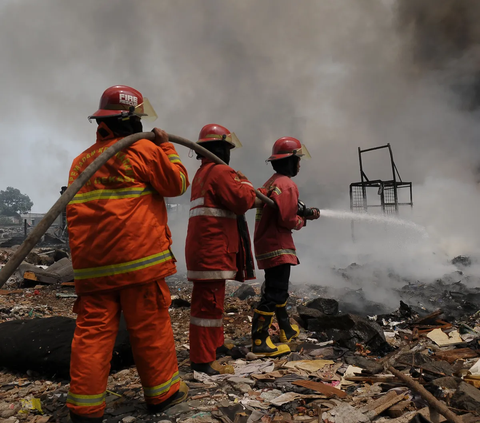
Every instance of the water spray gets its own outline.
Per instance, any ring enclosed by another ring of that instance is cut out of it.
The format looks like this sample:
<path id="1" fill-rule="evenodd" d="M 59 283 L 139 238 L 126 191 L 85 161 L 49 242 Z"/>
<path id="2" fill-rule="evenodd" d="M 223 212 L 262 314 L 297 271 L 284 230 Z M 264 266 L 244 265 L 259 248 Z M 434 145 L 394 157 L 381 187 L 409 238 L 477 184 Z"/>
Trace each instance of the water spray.
<path id="1" fill-rule="evenodd" d="M 413 222 L 393 217 L 381 215 L 377 215 L 364 213 L 359 213 L 344 211 L 339 211 L 326 209 L 324 210 L 320 210 L 320 215 L 323 217 L 329 217 L 346 220 L 357 221 L 364 221 L 374 223 L 381 223 L 403 227 L 405 229 L 411 229 L 420 233 L 424 238 L 428 238 L 428 233 L 424 227 Z"/>

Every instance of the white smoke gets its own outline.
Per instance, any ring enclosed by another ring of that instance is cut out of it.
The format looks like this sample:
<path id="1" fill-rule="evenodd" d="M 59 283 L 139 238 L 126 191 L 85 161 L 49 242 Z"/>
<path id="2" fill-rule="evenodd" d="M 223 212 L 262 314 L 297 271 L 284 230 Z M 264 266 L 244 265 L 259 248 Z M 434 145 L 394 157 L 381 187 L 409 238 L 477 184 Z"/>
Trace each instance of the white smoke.
<path id="1" fill-rule="evenodd" d="M 71 160 L 94 142 L 95 126 L 85 119 L 96 109 L 102 90 L 114 84 L 130 84 L 148 97 L 160 116 L 154 125 L 193 140 L 204 124 L 216 122 L 236 132 L 245 147 L 232 155 L 232 167 L 243 171 L 257 187 L 262 185 L 273 171 L 265 162 L 274 140 L 287 134 L 301 139 L 308 147 L 314 159 L 304 162 L 296 181 L 306 205 L 348 210 L 348 183 L 359 180 L 357 149 L 391 143 L 402 178 L 414 183 L 414 210 L 400 215 L 426 227 L 430 235 L 430 244 L 419 244 L 417 240 L 370 225 L 352 244 L 350 223 L 324 218 L 295 234 L 302 263 L 294 272 L 294 278 L 309 282 L 319 275 L 319 283 L 333 283 L 328 269 L 320 275 L 317 268 L 329 269 L 367 258 L 417 277 L 436 276 L 451 269 L 448 262 L 454 254 L 476 252 L 480 233 L 475 211 L 479 208 L 474 173 L 479 161 L 477 140 L 480 130 L 476 112 L 458 109 L 458 102 L 444 78 L 456 64 L 450 60 L 444 70 L 419 69 L 412 59 L 412 43 L 418 42 L 406 23 L 399 29 L 398 1 L 369 2 L 305 0 L 301 3 L 282 0 L 227 2 L 221 0 L 172 2 L 112 0 L 75 2 L 26 0 L 3 2 L 0 12 L 0 68 L 2 92 L 0 134 L 2 148 L 0 190 L 12 185 L 30 196 L 35 204 L 34 211 L 45 212 L 57 198 L 60 187 L 66 183 Z M 186 220 L 173 222 L 176 259 L 182 261 Z M 379 156 L 369 163 L 368 173 L 385 177 L 384 160 Z M 192 177 L 199 164 L 180 146 L 178 150 Z"/>

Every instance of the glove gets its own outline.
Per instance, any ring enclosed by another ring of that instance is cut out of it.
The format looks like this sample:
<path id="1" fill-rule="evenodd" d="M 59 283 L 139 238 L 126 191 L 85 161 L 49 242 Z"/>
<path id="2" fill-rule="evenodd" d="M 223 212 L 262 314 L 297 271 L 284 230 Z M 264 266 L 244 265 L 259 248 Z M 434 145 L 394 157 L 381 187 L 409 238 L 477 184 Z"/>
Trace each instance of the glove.
<path id="1" fill-rule="evenodd" d="M 298 207 L 297 214 L 307 220 L 315 220 L 319 218 L 320 216 L 320 212 L 318 208 L 309 208 L 300 200 L 298 200 Z"/>
<path id="2" fill-rule="evenodd" d="M 155 135 L 154 145 L 155 143 L 158 147 L 159 146 L 164 143 L 169 142 L 168 134 L 163 130 L 158 128 L 154 128 L 152 131 Z"/>
<path id="3" fill-rule="evenodd" d="M 320 210 L 317 208 L 307 208 L 306 211 L 305 219 L 310 220 L 315 220 L 319 218 L 320 216 Z"/>

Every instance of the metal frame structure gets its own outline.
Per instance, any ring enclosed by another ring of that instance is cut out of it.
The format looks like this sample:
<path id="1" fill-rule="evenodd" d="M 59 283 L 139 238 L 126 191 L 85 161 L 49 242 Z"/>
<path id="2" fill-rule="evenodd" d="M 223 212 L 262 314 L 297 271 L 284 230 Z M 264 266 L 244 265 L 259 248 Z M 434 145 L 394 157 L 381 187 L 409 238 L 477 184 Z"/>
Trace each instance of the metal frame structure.
<path id="1" fill-rule="evenodd" d="M 381 207 L 384 214 L 398 214 L 399 206 L 409 205 L 413 207 L 412 183 L 403 181 L 393 158 L 393 153 L 390 144 L 366 149 L 358 147 L 358 151 L 361 181 L 350 184 L 350 207 L 351 211 L 359 211 L 368 212 L 368 209 L 374 207 Z M 370 180 L 365 173 L 362 158 L 362 154 L 382 149 L 388 149 L 390 157 L 390 161 L 392 173 L 392 179 L 388 180 L 379 180 L 381 179 Z M 380 195 L 380 204 L 368 204 L 367 188 L 377 188 L 377 194 Z M 399 189 L 407 189 L 409 192 L 408 202 L 399 202 Z"/>

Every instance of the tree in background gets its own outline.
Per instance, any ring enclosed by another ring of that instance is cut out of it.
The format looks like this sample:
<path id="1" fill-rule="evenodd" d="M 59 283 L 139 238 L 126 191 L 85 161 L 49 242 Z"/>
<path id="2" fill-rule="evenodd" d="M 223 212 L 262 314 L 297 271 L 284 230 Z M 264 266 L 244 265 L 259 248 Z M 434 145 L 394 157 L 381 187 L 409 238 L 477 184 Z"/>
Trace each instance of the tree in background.
<path id="1" fill-rule="evenodd" d="M 5 191 L 0 190 L 0 215 L 7 216 L 12 216 L 16 218 L 20 219 L 20 214 L 31 212 L 30 211 L 33 206 L 33 203 L 27 195 L 21 193 L 18 189 L 11 187 L 7 187 Z"/>

